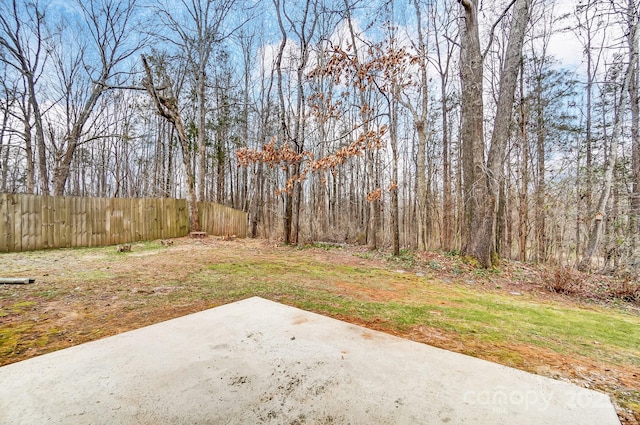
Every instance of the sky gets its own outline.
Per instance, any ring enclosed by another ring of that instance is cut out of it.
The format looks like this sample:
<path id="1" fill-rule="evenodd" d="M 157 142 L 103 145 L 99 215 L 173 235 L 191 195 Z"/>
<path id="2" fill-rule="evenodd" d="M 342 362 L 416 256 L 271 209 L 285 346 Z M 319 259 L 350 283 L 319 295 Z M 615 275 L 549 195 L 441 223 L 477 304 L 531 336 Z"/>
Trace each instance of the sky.
<path id="1" fill-rule="evenodd" d="M 549 46 L 551 54 L 561 61 L 567 68 L 579 70 L 582 66 L 584 60 L 583 53 L 583 48 L 576 36 L 572 33 L 557 33 L 553 35 Z M 560 0 L 556 2 L 556 13 L 559 17 L 565 14 L 572 14 L 575 10 L 578 0 Z M 571 21 L 575 22 L 575 18 Z"/>

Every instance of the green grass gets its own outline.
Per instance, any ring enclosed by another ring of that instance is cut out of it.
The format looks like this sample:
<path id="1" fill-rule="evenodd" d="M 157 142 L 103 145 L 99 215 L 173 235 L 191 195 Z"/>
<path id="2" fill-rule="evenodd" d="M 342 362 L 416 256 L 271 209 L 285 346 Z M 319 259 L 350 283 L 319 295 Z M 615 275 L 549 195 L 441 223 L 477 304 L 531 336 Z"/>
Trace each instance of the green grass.
<path id="1" fill-rule="evenodd" d="M 16 303 L 12 304 L 5 308 L 0 309 L 0 318 L 13 314 L 18 314 L 23 312 L 34 308 L 38 303 L 31 301 L 21 301 Z"/>
<path id="2" fill-rule="evenodd" d="M 190 286 L 190 298 L 235 300 L 253 296 L 261 296 L 325 314 L 355 317 L 360 320 L 385 322 L 389 328 L 405 331 L 420 325 L 441 329 L 458 335 L 463 338 L 472 338 L 480 342 L 499 344 L 528 344 L 546 348 L 565 355 L 577 354 L 595 358 L 606 358 L 610 363 L 640 365 L 640 318 L 618 309 L 590 308 L 537 300 L 532 297 L 517 297 L 473 289 L 466 286 L 446 285 L 437 280 L 408 273 L 402 274 L 382 269 L 325 264 L 299 257 L 266 261 L 253 259 L 211 265 L 191 278 L 197 287 Z M 348 282 L 365 290 L 394 291 L 393 284 L 402 283 L 405 296 L 398 300 L 376 301 L 364 298 L 357 290 L 352 293 L 336 290 L 336 282 Z"/>

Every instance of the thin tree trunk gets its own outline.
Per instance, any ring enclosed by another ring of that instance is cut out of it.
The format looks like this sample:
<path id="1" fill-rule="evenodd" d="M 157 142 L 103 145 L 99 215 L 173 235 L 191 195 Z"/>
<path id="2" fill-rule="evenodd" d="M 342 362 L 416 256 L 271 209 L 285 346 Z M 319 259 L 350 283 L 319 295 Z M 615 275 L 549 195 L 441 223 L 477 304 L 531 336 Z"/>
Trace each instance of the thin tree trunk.
<path id="1" fill-rule="evenodd" d="M 199 70 L 197 71 L 196 82 L 198 93 L 198 152 L 199 164 L 198 187 L 199 193 L 198 197 L 200 201 L 205 201 L 205 186 L 206 164 L 207 155 L 206 144 L 206 96 L 206 76 L 205 69 L 206 63 L 199 63 Z M 217 202 L 221 202 L 219 198 Z"/>
<path id="2" fill-rule="evenodd" d="M 258 226 L 260 214 L 260 210 L 262 206 L 263 200 L 264 183 L 263 174 L 263 163 L 260 161 L 257 165 L 256 180 L 256 189 L 255 199 L 252 204 L 251 213 L 251 233 L 250 231 L 251 238 L 256 238 L 258 233 Z"/>
<path id="3" fill-rule="evenodd" d="M 426 252 L 427 246 L 426 226 L 427 216 L 426 162 L 426 147 L 427 143 L 426 126 L 426 118 L 428 111 L 428 87 L 427 64 L 427 53 L 422 28 L 422 22 L 421 7 L 418 0 L 413 0 L 416 16 L 418 43 L 420 86 L 420 92 L 421 108 L 419 113 L 410 102 L 402 103 L 411 111 L 418 138 L 417 154 L 416 175 L 417 192 L 416 196 L 417 204 L 417 250 Z"/>
<path id="4" fill-rule="evenodd" d="M 523 262 L 527 260 L 528 216 L 528 190 L 529 180 L 528 182 L 529 172 L 528 166 L 529 160 L 529 149 L 528 142 L 526 103 L 524 92 L 524 78 L 520 78 L 520 122 L 521 144 L 521 166 L 520 170 L 521 180 L 519 199 L 519 224 L 518 228 L 519 244 L 519 260 Z M 521 68 L 521 76 L 522 74 L 522 66 Z"/>
<path id="5" fill-rule="evenodd" d="M 379 217 L 379 200 L 368 201 L 368 212 L 366 216 L 367 221 L 366 226 L 366 240 L 370 250 L 374 250 L 378 248 L 377 234 Z M 366 172 L 367 176 L 364 180 L 365 190 L 371 193 L 377 189 L 375 174 L 375 156 L 373 150 L 369 150 L 365 153 L 366 163 Z M 367 134 L 369 130 L 370 109 L 363 90 L 356 89 L 360 104 L 360 114 L 363 126 L 363 133 Z M 347 15 L 347 20 L 351 41 L 351 46 L 353 50 L 356 66 L 360 67 L 356 36 L 351 15 L 351 8 L 348 3 L 348 0 L 344 0 L 345 8 Z M 363 78 L 359 76 L 355 78 Z"/>
<path id="6" fill-rule="evenodd" d="M 607 216 L 606 210 L 613 182 L 614 174 L 614 170 L 617 162 L 618 140 L 622 132 L 624 109 L 629 94 L 629 90 L 635 71 L 635 67 L 638 61 L 638 45 L 640 32 L 638 28 L 637 20 L 630 17 L 629 32 L 629 64 L 626 71 L 619 101 L 616 107 L 613 132 L 611 136 L 608 159 L 605 167 L 604 178 L 604 186 L 599 198 L 595 216 L 592 221 L 589 237 L 586 250 L 578 268 L 583 271 L 591 269 L 593 257 L 596 253 L 599 246 Z"/>
<path id="7" fill-rule="evenodd" d="M 390 123 L 389 134 L 392 153 L 392 171 L 390 191 L 391 203 L 391 223 L 393 255 L 397 257 L 400 253 L 399 216 L 398 195 L 398 151 L 397 128 L 398 124 L 397 109 L 397 87 L 392 87 L 393 95 L 390 104 Z"/>
<path id="8" fill-rule="evenodd" d="M 638 61 L 637 54 L 636 56 L 629 87 L 629 92 L 631 116 L 632 169 L 632 190 L 630 206 L 629 232 L 631 236 L 631 243 L 630 252 L 628 256 L 628 262 L 631 266 L 640 264 L 640 103 Z M 633 0 L 629 0 L 629 15 L 637 20 L 638 10 L 634 4 Z"/>
<path id="9" fill-rule="evenodd" d="M 6 182 L 7 184 L 8 166 L 8 156 L 10 148 L 10 144 L 8 141 L 5 145 L 5 139 L 8 128 L 9 115 L 8 110 L 12 106 L 12 102 L 7 102 L 3 107 L 3 114 L 2 127 L 0 130 L 0 156 L 1 160 L 0 165 L 0 192 L 7 192 Z"/>
<path id="10" fill-rule="evenodd" d="M 30 194 L 34 193 L 35 186 L 34 165 L 33 157 L 32 134 L 32 130 L 30 120 L 30 116 L 27 114 L 24 121 L 24 136 L 25 148 L 26 170 L 26 192 Z"/>
<path id="11" fill-rule="evenodd" d="M 282 60 L 287 41 L 287 33 L 283 25 L 280 0 L 273 0 L 276 8 L 278 24 L 281 32 L 282 38 L 276 59 L 275 67 L 277 74 L 277 83 L 279 103 L 280 109 L 279 113 L 280 117 L 280 132 L 281 140 L 285 141 L 289 141 L 289 134 L 286 116 L 286 104 L 282 85 L 283 81 L 282 72 Z M 284 203 L 283 226 L 283 235 L 285 244 L 291 244 L 292 218 L 292 193 L 287 189 L 282 195 Z M 286 165 L 285 176 L 285 184 L 291 177 L 291 167 Z"/>
<path id="12" fill-rule="evenodd" d="M 452 193 L 451 176 L 450 143 L 449 137 L 448 110 L 446 90 L 446 75 L 441 79 L 442 115 L 442 130 L 443 134 L 442 145 L 443 169 L 443 224 L 442 247 L 445 251 L 451 251 L 453 244 L 453 231 L 454 205 Z"/>
<path id="13" fill-rule="evenodd" d="M 539 80 L 536 89 L 536 140 L 537 174 L 535 204 L 536 248 L 536 262 L 541 263 L 545 262 L 547 258 L 547 237 L 545 204 L 546 190 L 546 175 L 545 171 L 546 139 L 545 135 L 546 127 L 541 95 L 542 87 L 540 87 L 541 82 Z"/>
<path id="14" fill-rule="evenodd" d="M 28 84 L 29 100 L 34 116 L 34 123 L 36 130 L 36 146 L 37 150 L 40 187 L 40 192 L 46 196 L 50 194 L 49 185 L 49 176 L 46 158 L 46 147 L 41 113 L 39 105 L 35 95 L 35 84 L 31 78 L 28 78 Z"/>

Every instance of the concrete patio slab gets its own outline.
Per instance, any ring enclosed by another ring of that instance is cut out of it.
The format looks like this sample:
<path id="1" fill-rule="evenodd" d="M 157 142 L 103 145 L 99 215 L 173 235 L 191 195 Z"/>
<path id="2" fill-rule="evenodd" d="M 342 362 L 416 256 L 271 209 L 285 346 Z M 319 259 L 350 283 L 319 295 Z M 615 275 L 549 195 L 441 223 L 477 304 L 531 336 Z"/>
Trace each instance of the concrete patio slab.
<path id="1" fill-rule="evenodd" d="M 399 338 L 259 298 L 245 300 L 49 354 L 0 368 L 0 424 L 11 424 L 368 424 L 583 424 L 606 425 L 620 424 L 608 396 L 572 385 Z"/>

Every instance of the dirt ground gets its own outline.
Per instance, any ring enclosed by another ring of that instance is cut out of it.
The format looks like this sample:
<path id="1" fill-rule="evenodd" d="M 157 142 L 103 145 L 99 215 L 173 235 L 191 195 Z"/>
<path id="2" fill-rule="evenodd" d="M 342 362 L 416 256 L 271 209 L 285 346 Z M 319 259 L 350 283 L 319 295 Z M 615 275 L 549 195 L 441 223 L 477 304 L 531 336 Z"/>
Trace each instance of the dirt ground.
<path id="1" fill-rule="evenodd" d="M 447 264 L 448 257 L 435 254 L 407 257 L 399 261 L 355 247 L 336 249 L 311 248 L 302 250 L 263 240 L 242 240 L 226 241 L 210 237 L 203 240 L 184 238 L 174 240 L 171 246 L 163 248 L 158 241 L 135 244 L 131 253 L 118 253 L 113 247 L 0 254 L 0 277 L 32 277 L 37 282 L 29 285 L 0 285 L 0 366 L 34 357 L 42 354 L 213 307 L 253 295 L 228 287 L 228 282 L 221 280 L 218 289 L 201 286 L 202 275 L 212 263 L 238 267 L 239 279 L 243 278 L 243 262 L 248 259 L 269 258 L 290 259 L 306 257 L 323 264 L 384 269 L 400 273 L 425 269 L 443 281 L 465 282 L 482 280 L 488 284 L 476 285 L 478 290 L 511 294 L 525 293 L 569 305 L 582 304 L 586 301 L 548 292 L 539 281 L 535 270 L 507 264 L 499 276 L 478 274 L 459 265 Z M 628 398 L 635 399 L 640 393 L 640 369 L 632 366 L 608 367 L 589 357 L 568 357 L 553 351 L 530 345 L 491 346 L 481 341 L 472 342 L 446 330 L 423 326 L 401 329 L 383 321 L 367 320 L 354 315 L 321 311 L 336 318 L 443 348 L 503 363 L 505 351 L 525 360 L 515 363 L 522 369 L 607 392 L 619 401 Z M 365 288 L 334 279 L 332 290 L 349 292 L 361 298 L 385 301 L 404 298 L 410 292 L 409 283 L 398 281 L 385 288 Z M 640 424 L 639 412 L 617 407 L 623 424 Z M 276 287 L 270 289 L 269 297 L 275 301 L 296 304 Z M 635 305 L 625 305 L 636 314 L 640 313 Z"/>

